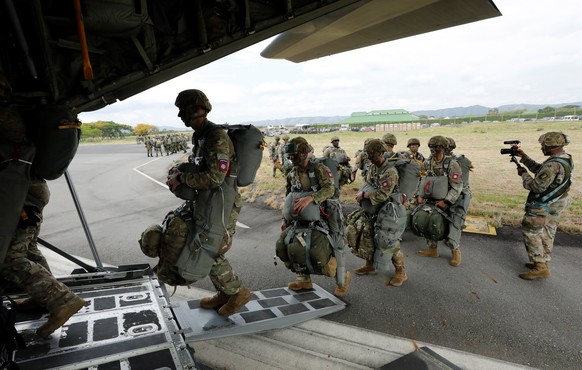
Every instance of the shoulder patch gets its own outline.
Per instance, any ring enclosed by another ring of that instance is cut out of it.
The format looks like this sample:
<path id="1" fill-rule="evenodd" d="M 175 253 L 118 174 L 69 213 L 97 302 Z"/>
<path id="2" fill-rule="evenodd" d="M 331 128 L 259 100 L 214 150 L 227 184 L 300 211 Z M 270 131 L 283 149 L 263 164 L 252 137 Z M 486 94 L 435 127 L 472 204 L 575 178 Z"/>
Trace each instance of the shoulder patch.
<path id="1" fill-rule="evenodd" d="M 390 187 L 390 185 L 388 181 L 388 179 L 387 181 L 386 179 L 382 181 L 380 185 L 381 185 L 382 188 L 386 188 L 385 189 Z"/>
<path id="2" fill-rule="evenodd" d="M 218 161 L 219 163 L 219 172 L 222 173 L 226 173 L 228 169 L 228 161 L 223 159 L 222 159 Z"/>
<path id="3" fill-rule="evenodd" d="M 332 170 L 328 170 L 327 173 L 328 173 L 328 177 L 331 179 L 335 178 L 334 177 L 332 172 L 330 171 Z"/>
<path id="4" fill-rule="evenodd" d="M 453 173 L 451 177 L 454 180 L 458 180 L 460 178 L 460 174 L 458 173 Z"/>

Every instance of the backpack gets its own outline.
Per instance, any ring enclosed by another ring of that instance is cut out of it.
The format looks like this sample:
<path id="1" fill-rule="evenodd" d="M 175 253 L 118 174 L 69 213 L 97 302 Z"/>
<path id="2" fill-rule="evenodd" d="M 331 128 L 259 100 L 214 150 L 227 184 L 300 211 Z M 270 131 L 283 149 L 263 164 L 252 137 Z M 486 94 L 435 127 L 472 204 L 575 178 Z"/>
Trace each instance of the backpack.
<path id="1" fill-rule="evenodd" d="M 221 125 L 227 129 L 227 133 L 233 144 L 235 149 L 235 162 L 237 169 L 237 186 L 242 187 L 250 185 L 254 180 L 261 163 L 263 156 L 263 150 L 267 145 L 264 139 L 263 133 L 256 127 L 252 125 Z"/>
<path id="2" fill-rule="evenodd" d="M 374 237 L 374 221 L 372 217 L 364 211 L 365 210 L 361 208 L 348 215 L 347 220 L 346 233 L 347 243 L 351 250 L 352 254 L 366 260 L 372 260 L 374 255 L 375 246 Z"/>
<path id="3" fill-rule="evenodd" d="M 20 368 L 18 366 L 13 360 L 13 353 L 17 348 L 22 349 L 26 347 L 23 337 L 15 329 L 16 315 L 13 309 L 9 309 L 4 306 L 3 301 L 0 304 L 0 369 L 16 370 Z"/>
<path id="4" fill-rule="evenodd" d="M 298 273 L 306 273 L 333 276 L 330 271 L 326 268 L 329 261 L 333 254 L 333 250 L 327 232 L 324 227 L 318 226 L 313 223 L 308 226 L 300 226 L 296 224 L 286 229 L 280 236 L 276 243 L 276 256 L 292 271 Z"/>
<path id="5" fill-rule="evenodd" d="M 414 234 L 430 240 L 437 241 L 443 240 L 448 234 L 450 221 L 444 211 L 440 210 L 436 205 L 426 203 L 417 206 L 411 213 L 410 220 L 410 228 Z"/>

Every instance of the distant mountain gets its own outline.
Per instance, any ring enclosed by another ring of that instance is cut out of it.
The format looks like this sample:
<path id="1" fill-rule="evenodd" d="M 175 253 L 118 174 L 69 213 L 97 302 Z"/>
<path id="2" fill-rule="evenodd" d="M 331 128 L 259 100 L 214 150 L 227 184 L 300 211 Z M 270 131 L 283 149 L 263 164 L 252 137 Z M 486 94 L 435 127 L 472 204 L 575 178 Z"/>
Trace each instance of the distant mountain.
<path id="1" fill-rule="evenodd" d="M 317 116 L 315 117 L 295 117 L 279 119 L 263 120 L 259 121 L 245 122 L 240 123 L 243 124 L 252 124 L 258 127 L 266 127 L 269 125 L 277 126 L 281 125 L 286 126 L 293 127 L 300 124 L 308 125 L 327 124 L 336 124 L 350 116 Z"/>
<path id="2" fill-rule="evenodd" d="M 449 108 L 430 110 L 415 111 L 410 113 L 418 116 L 423 115 L 440 118 L 451 117 L 482 116 L 487 114 L 493 108 L 479 105 L 473 105 L 475 106 Z M 577 105 L 582 107 L 582 102 L 576 102 L 572 103 L 548 104 L 512 104 L 496 107 L 500 113 L 524 109 L 531 112 L 535 112 L 540 109 L 549 106 L 556 108 L 562 107 L 568 105 Z"/>

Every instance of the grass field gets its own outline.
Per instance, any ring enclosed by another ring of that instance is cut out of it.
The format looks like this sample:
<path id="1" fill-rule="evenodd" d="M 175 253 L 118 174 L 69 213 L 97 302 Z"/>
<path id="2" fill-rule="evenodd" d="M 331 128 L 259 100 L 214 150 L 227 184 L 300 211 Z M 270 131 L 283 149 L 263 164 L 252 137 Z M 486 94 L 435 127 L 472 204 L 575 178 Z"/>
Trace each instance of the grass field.
<path id="1" fill-rule="evenodd" d="M 412 137 L 420 138 L 421 143 L 420 152 L 428 156 L 427 142 L 433 135 L 442 135 L 455 138 L 457 146 L 455 154 L 463 154 L 471 160 L 475 168 L 470 177 L 470 184 L 473 194 L 473 200 L 468 214 L 483 216 L 494 226 L 498 227 L 503 225 L 518 226 L 523 215 L 523 206 L 528 193 L 522 186 L 521 178 L 517 175 L 516 166 L 509 161 L 509 156 L 500 154 L 500 149 L 508 146 L 502 143 L 506 140 L 520 140 L 522 149 L 536 161 L 541 162 L 546 159 L 541 152 L 538 137 L 546 131 L 562 131 L 571 137 L 571 144 L 565 147 L 566 151 L 572 155 L 575 162 L 582 157 L 582 121 L 562 122 L 530 122 L 484 123 L 446 126 L 402 132 L 393 132 L 399 140 L 395 150 L 405 150 L 408 139 Z M 272 207 L 280 209 L 284 198 L 284 179 L 279 176 L 273 180 L 271 163 L 265 150 L 263 162 L 254 185 L 241 189 L 244 197 L 250 203 L 259 199 Z M 357 132 L 336 132 L 331 133 L 303 135 L 315 149 L 316 156 L 321 156 L 324 145 L 329 145 L 330 137 L 337 135 L 340 139 L 340 146 L 352 156 L 362 147 L 365 139 L 371 137 L 380 137 L 384 134 L 380 132 L 361 133 Z M 562 216 L 559 229 L 565 232 L 578 234 L 582 233 L 582 174 L 574 169 L 574 181 L 570 193 L 574 201 Z M 342 190 L 340 198 L 342 202 L 355 204 L 355 194 L 362 184 L 359 176 L 354 183 L 345 186 Z M 274 138 L 265 138 L 270 142 Z"/>

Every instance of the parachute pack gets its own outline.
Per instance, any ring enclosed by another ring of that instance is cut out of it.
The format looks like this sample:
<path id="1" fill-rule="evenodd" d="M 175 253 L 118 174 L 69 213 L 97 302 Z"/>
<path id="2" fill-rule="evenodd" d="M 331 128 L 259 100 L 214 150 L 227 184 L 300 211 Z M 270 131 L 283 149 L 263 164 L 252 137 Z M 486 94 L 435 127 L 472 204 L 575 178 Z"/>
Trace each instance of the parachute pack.
<path id="1" fill-rule="evenodd" d="M 221 125 L 227 129 L 227 133 L 233 143 L 235 150 L 235 162 L 238 167 L 237 176 L 237 186 L 244 187 L 250 185 L 254 180 L 261 163 L 263 155 L 263 151 L 267 144 L 265 143 L 263 134 L 259 129 L 252 125 Z"/>
<path id="2" fill-rule="evenodd" d="M 437 241 L 443 240 L 448 234 L 449 228 L 449 223 L 448 216 L 434 204 L 425 203 L 417 206 L 411 213 L 409 220 L 410 224 L 410 228 L 414 234 L 430 240 Z"/>

